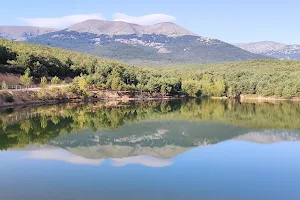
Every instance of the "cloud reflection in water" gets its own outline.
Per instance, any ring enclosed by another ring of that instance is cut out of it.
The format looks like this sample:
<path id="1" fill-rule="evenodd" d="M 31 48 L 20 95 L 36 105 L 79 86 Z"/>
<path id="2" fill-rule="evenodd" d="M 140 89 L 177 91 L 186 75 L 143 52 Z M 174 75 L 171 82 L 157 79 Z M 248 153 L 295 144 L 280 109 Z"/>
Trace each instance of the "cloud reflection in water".
<path id="1" fill-rule="evenodd" d="M 44 160 L 61 161 L 67 163 L 83 165 L 92 165 L 96 166 L 99 165 L 99 166 L 103 163 L 105 159 L 90 159 L 75 155 L 65 150 L 60 149 L 57 149 L 53 150 L 46 150 L 30 151 L 30 152 L 26 154 L 25 158 L 27 159 L 40 160 Z M 121 158 L 118 158 L 106 159 L 112 161 L 112 166 L 119 167 L 134 164 L 150 167 L 165 167 L 169 166 L 173 164 L 171 160 L 167 159 L 162 159 L 149 156 L 144 156 L 140 155 L 142 156 L 137 156 Z"/>

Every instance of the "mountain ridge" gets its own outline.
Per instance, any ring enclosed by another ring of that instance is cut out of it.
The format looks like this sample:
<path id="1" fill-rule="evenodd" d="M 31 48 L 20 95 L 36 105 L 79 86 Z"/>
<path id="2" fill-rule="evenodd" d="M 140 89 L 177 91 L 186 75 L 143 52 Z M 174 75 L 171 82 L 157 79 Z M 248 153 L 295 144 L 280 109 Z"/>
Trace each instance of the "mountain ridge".
<path id="1" fill-rule="evenodd" d="M 88 20 L 70 26 L 66 29 L 57 31 L 51 30 L 40 31 L 28 34 L 24 37 L 19 36 L 19 38 L 6 37 L 6 39 L 20 40 L 36 44 L 61 48 L 80 52 L 98 56 L 105 58 L 117 60 L 131 64 L 138 65 L 148 66 L 160 64 L 177 63 L 210 63 L 266 59 L 270 59 L 270 57 L 249 52 L 217 39 L 213 39 L 208 37 L 200 36 L 185 29 L 171 22 L 166 22 L 145 26 L 119 21 Z M 2 34 L 4 38 L 8 35 Z"/>
<path id="2" fill-rule="evenodd" d="M 262 42 L 243 43 L 233 44 L 236 46 L 247 51 L 258 54 L 275 58 L 283 60 L 300 60 L 300 45 L 293 44 L 291 45 L 270 41 L 260 41 Z"/>
<path id="3" fill-rule="evenodd" d="M 198 36 L 198 35 L 191 32 L 171 22 L 164 22 L 146 26 L 120 21 L 116 21 L 94 20 L 87 20 L 82 22 L 81 22 L 68 27 L 66 30 L 69 30 L 79 32 L 83 32 L 90 33 L 98 35 L 139 35 L 137 36 L 145 35 L 149 35 L 153 34 L 160 35 L 160 34 L 169 36 L 170 37 L 175 37 L 187 35 Z"/>
<path id="4" fill-rule="evenodd" d="M 280 43 L 277 42 L 269 41 L 268 41 L 262 41 L 258 42 L 244 43 L 240 43 L 232 44 L 238 47 L 253 53 L 257 53 L 258 54 L 266 52 L 273 50 L 278 50 L 288 45 Z"/>
<path id="5" fill-rule="evenodd" d="M 53 32 L 59 31 L 59 29 L 51 28 L 47 28 L 28 26 L 0 26 L 0 38 L 8 39 L 13 40 L 20 41 L 24 41 L 30 38 L 45 34 Z"/>

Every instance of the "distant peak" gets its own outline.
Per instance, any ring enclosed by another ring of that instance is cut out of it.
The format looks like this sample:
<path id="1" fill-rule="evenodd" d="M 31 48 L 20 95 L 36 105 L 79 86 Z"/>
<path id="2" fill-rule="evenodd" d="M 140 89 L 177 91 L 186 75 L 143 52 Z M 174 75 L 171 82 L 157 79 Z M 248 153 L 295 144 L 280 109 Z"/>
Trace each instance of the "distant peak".
<path id="1" fill-rule="evenodd" d="M 59 29 L 51 28 L 36 27 L 26 26 L 0 26 L 0 38 L 4 38 L 12 40 L 24 41 L 29 38 L 48 33 L 59 31 Z"/>
<path id="2" fill-rule="evenodd" d="M 171 25 L 177 25 L 175 23 L 171 22 L 161 22 L 156 24 L 166 25 L 170 24 Z"/>
<path id="3" fill-rule="evenodd" d="M 135 34 L 137 35 L 150 34 L 166 35 L 170 37 L 175 37 L 187 35 L 197 36 L 197 35 L 171 22 L 162 22 L 157 24 L 151 25 L 146 25 L 146 26 L 135 24 L 129 23 L 122 21 L 115 21 L 95 20 L 91 19 L 83 22 L 78 23 L 69 27 L 68 26 L 68 30 L 79 32 L 85 32 L 92 33 L 98 35 L 104 34 L 105 35 L 124 35 Z"/>
<path id="4" fill-rule="evenodd" d="M 258 53 L 258 54 L 270 51 L 276 51 L 281 49 L 287 46 L 289 46 L 288 45 L 272 41 L 262 41 L 258 42 L 246 43 L 235 44 L 235 46 L 236 46 L 250 52 L 254 53 Z"/>
<path id="5" fill-rule="evenodd" d="M 28 26 L 0 26 L 0 29 L 8 29 L 23 30 L 21 31 L 26 30 L 24 31 L 29 30 L 49 30 L 58 31 L 61 29 L 53 28 L 42 27 Z"/>

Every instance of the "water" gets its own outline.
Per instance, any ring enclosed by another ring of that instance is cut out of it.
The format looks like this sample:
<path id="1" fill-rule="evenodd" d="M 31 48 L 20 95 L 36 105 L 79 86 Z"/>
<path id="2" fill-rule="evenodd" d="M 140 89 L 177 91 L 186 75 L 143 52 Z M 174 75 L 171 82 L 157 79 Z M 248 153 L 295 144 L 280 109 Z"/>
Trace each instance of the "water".
<path id="1" fill-rule="evenodd" d="M 238 103 L 229 101 L 209 100 L 199 100 L 181 101 L 177 100 L 166 102 L 137 102 L 119 103 L 115 102 L 88 104 L 64 104 L 60 105 L 7 109 L 0 110 L 0 200 L 18 199 L 33 200 L 45 199 L 66 200 L 82 199 L 86 200 L 103 199 L 244 199 L 285 199 L 300 199 L 300 103 L 279 103 Z"/>

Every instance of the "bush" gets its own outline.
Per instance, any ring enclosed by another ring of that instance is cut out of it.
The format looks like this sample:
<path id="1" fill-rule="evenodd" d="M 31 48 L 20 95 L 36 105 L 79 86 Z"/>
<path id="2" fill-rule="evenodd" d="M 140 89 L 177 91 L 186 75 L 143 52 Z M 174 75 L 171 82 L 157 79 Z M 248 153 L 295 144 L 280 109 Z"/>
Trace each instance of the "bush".
<path id="1" fill-rule="evenodd" d="M 37 93 L 37 97 L 42 100 L 45 100 L 48 95 L 47 92 L 48 91 L 44 88 L 42 89 Z"/>
<path id="2" fill-rule="evenodd" d="M 59 84 L 60 80 L 57 76 L 53 77 L 51 80 L 51 84 L 54 85 Z"/>
<path id="3" fill-rule="evenodd" d="M 91 95 L 90 94 L 88 87 L 88 84 L 86 78 L 87 77 L 82 76 L 80 77 L 75 77 L 72 82 L 69 86 L 68 89 L 69 91 L 74 93 L 78 95 L 82 98 L 85 98 Z"/>
<path id="4" fill-rule="evenodd" d="M 5 81 L 3 81 L 1 85 L 1 89 L 3 90 L 7 90 L 8 88 L 8 87 Z"/>
<path id="5" fill-rule="evenodd" d="M 40 82 L 40 86 L 43 88 L 45 88 L 47 85 L 47 78 L 46 77 L 42 77 Z"/>
<path id="6" fill-rule="evenodd" d="M 14 100 L 13 96 L 7 95 L 9 96 L 5 96 L 4 99 L 5 102 L 10 103 L 14 102 Z"/>

